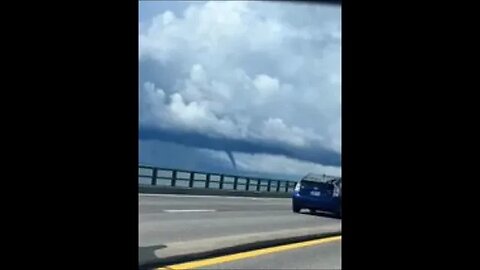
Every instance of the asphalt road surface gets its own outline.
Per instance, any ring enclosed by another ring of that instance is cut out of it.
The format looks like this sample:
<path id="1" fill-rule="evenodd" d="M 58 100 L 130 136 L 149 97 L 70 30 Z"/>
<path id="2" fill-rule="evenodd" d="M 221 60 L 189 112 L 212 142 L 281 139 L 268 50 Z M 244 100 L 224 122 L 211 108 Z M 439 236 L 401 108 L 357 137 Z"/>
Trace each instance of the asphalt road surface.
<path id="1" fill-rule="evenodd" d="M 337 240 L 329 243 L 325 243 L 310 247 L 306 247 L 272 254 L 262 255 L 257 257 L 245 259 L 197 268 L 200 269 L 224 269 L 228 270 L 239 269 L 245 270 L 264 269 L 341 269 L 341 241 Z"/>
<path id="2" fill-rule="evenodd" d="M 314 229 L 324 226 L 341 227 L 341 220 L 325 216 L 296 214 L 291 211 L 291 199 L 204 196 L 148 194 L 139 194 L 139 263 L 142 264 L 160 258 L 165 254 L 185 248 L 194 248 L 196 243 L 208 242 L 212 245 L 224 242 L 225 239 L 233 241 L 241 240 L 248 235 L 252 237 L 288 230 Z M 306 254 L 314 252 L 315 248 L 305 250 Z"/>

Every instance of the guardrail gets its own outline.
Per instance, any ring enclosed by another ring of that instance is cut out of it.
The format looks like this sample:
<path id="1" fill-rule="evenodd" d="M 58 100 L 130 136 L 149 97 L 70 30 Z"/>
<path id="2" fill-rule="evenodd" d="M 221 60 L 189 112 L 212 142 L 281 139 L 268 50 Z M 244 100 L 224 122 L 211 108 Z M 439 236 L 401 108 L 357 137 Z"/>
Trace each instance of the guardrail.
<path id="1" fill-rule="evenodd" d="M 145 165 L 139 165 L 139 184 L 146 184 L 154 186 L 185 187 L 183 188 L 200 188 L 226 190 L 283 193 L 292 192 L 296 184 L 296 181 L 262 178 L 246 176 L 234 175 L 196 171 L 192 171 L 180 169 L 161 168 Z"/>

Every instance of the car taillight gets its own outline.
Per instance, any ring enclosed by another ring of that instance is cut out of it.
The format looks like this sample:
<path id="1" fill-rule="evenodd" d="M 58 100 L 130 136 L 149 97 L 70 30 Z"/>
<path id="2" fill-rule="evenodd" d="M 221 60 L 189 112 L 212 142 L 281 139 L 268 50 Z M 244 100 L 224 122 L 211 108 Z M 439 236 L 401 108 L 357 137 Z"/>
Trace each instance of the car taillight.
<path id="1" fill-rule="evenodd" d="M 340 195 L 340 189 L 339 187 L 335 185 L 334 187 L 333 194 L 332 196 L 335 197 L 339 197 Z"/>
<path id="2" fill-rule="evenodd" d="M 300 183 L 297 183 L 294 189 L 295 192 L 299 192 L 300 190 Z"/>

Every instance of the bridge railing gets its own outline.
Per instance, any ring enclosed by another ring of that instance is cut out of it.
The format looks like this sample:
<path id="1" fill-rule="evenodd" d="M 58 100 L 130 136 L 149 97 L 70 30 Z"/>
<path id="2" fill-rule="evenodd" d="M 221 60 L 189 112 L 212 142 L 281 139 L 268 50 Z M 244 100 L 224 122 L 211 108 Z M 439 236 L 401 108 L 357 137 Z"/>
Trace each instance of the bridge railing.
<path id="1" fill-rule="evenodd" d="M 139 165 L 139 184 L 144 184 L 156 186 L 185 187 L 183 188 L 203 188 L 229 190 L 265 192 L 292 192 L 296 184 L 296 181 L 263 178 L 246 176 L 215 173 L 198 171 L 193 171 L 178 169 L 162 168 L 145 165 Z"/>

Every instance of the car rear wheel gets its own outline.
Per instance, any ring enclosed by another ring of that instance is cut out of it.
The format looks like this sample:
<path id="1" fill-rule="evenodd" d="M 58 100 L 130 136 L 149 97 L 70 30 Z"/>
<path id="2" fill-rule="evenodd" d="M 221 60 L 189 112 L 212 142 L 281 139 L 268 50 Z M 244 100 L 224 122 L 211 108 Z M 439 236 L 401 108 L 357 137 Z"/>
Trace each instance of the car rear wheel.
<path id="1" fill-rule="evenodd" d="M 297 205 L 298 204 L 293 203 L 292 206 L 292 208 L 293 212 L 298 213 L 299 213 L 301 209 L 302 208 Z"/>

